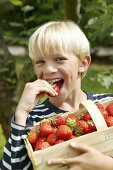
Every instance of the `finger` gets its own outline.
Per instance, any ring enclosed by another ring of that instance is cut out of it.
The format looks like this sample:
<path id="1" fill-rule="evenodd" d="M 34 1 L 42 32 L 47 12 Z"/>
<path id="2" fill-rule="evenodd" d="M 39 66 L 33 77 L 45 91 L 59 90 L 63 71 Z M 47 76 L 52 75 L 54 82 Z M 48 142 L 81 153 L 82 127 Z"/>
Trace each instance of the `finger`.
<path id="1" fill-rule="evenodd" d="M 74 142 L 70 143 L 70 146 L 74 149 L 76 150 L 84 153 L 89 152 L 96 151 L 94 148 L 89 146 L 82 143 L 77 142 Z"/>
<path id="2" fill-rule="evenodd" d="M 58 95 L 58 94 L 53 88 L 47 81 L 38 79 L 39 80 L 37 80 L 34 82 L 35 88 L 36 89 L 41 92 L 41 94 L 44 94 L 45 93 L 49 95 L 52 96 Z M 43 95 L 41 95 L 41 96 L 42 96 Z M 43 93 L 43 92 L 44 92 L 44 93 Z"/>
<path id="3" fill-rule="evenodd" d="M 68 170 L 83 170 L 83 168 L 79 165 L 73 165 L 75 166 L 71 166 Z"/>
<path id="4" fill-rule="evenodd" d="M 61 158 L 51 159 L 47 161 L 47 164 L 50 165 L 57 164 L 64 165 L 68 165 L 74 163 L 78 163 L 79 161 L 80 160 L 73 158 L 75 157 L 71 158 L 73 157 L 69 158 Z"/>
<path id="5" fill-rule="evenodd" d="M 43 87 L 37 87 L 36 91 L 37 91 L 38 94 L 36 94 L 40 97 L 41 97 L 47 94 L 47 95 L 53 97 L 51 96 L 55 96 L 59 94 L 58 93 L 54 91 L 53 90 L 48 88 L 49 87 L 45 87 L 41 86 Z"/>

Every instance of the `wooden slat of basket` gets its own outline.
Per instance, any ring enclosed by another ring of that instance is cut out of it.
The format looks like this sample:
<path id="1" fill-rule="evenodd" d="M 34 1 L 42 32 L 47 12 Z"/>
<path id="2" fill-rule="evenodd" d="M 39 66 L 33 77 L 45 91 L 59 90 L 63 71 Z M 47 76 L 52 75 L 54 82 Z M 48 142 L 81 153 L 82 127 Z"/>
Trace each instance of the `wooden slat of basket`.
<path id="1" fill-rule="evenodd" d="M 98 131 L 101 130 L 108 128 L 107 127 L 107 125 L 105 121 L 103 116 L 102 115 L 100 111 L 97 107 L 91 100 L 87 100 L 87 102 L 82 102 L 80 105 L 80 109 L 82 104 L 85 108 L 86 108 L 93 120 L 96 127 Z"/>

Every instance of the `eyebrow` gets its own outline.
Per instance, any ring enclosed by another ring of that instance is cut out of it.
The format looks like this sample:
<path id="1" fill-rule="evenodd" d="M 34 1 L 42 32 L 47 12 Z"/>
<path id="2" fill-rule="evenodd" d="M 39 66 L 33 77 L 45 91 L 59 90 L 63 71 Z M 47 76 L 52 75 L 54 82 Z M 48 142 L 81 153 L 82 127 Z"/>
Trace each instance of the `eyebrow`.
<path id="1" fill-rule="evenodd" d="M 44 59 L 43 55 L 42 57 L 40 56 L 33 59 L 36 60 Z"/>

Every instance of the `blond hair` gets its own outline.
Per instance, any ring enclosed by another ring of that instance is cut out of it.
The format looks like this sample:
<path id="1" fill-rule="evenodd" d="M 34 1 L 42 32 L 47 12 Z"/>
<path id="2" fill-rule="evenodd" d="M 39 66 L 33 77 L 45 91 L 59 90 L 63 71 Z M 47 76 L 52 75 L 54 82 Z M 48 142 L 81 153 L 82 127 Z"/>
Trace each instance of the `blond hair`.
<path id="1" fill-rule="evenodd" d="M 38 56 L 40 55 L 44 57 L 45 56 L 49 54 L 51 54 L 52 53 L 50 52 L 64 54 L 62 53 L 72 54 L 79 57 L 80 59 L 81 60 L 90 55 L 90 46 L 89 42 L 87 38 L 83 32 L 79 27 L 79 26 L 72 21 L 51 21 L 39 27 L 33 34 L 30 38 L 29 43 L 29 55 L 32 60 L 33 60 Z"/>

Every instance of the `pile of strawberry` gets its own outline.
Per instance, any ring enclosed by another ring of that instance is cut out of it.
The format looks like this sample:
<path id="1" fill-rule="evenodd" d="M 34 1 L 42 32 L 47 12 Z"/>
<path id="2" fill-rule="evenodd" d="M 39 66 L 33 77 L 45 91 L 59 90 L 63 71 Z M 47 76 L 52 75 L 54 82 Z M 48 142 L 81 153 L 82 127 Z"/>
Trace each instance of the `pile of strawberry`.
<path id="1" fill-rule="evenodd" d="M 48 119 L 42 119 L 44 120 L 40 121 L 40 124 L 36 125 L 32 128 L 28 134 L 28 139 L 34 151 L 39 150 L 41 150 L 51 146 L 65 141 L 70 139 L 75 138 L 82 135 L 96 131 L 96 127 L 89 113 L 87 112 L 83 113 L 82 113 L 78 116 L 77 116 L 74 114 L 68 114 L 65 118 L 60 114 L 56 116 L 52 117 Z M 108 105 L 105 109 L 103 106 L 103 105 L 98 103 L 97 106 L 101 112 L 108 126 L 113 126 L 113 103 Z"/>

